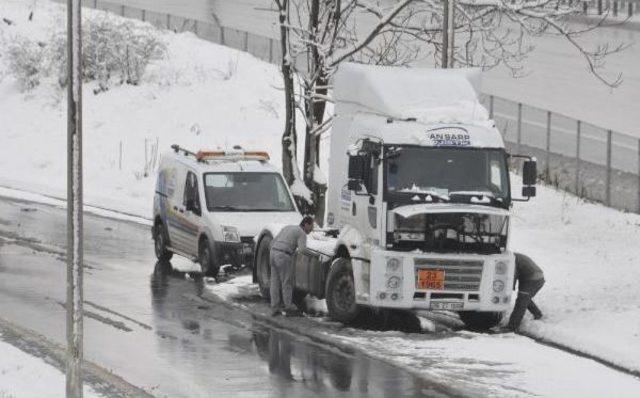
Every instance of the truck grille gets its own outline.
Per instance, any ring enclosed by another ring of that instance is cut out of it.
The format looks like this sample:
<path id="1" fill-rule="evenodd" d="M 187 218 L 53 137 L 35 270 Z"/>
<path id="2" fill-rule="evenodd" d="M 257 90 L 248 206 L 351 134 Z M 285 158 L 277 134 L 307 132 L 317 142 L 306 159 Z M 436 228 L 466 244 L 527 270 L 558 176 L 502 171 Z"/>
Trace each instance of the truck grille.
<path id="1" fill-rule="evenodd" d="M 444 271 L 445 275 L 444 282 L 444 290 L 475 291 L 479 290 L 482 277 L 483 265 L 483 261 L 463 260 L 449 260 L 427 259 L 414 259 L 415 269 L 416 286 L 417 286 L 418 270 L 439 270 Z"/>

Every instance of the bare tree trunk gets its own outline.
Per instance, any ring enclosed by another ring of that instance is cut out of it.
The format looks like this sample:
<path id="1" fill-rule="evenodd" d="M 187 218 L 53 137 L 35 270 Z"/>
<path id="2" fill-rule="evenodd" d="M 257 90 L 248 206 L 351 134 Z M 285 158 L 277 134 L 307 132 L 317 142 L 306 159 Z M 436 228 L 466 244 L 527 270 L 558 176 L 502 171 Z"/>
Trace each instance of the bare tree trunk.
<path id="1" fill-rule="evenodd" d="M 304 177 L 305 185 L 311 189 L 313 205 L 309 212 L 315 215 L 315 220 L 321 226 L 324 220 L 326 184 L 319 183 L 316 178 L 316 170 L 319 166 L 320 152 L 320 135 L 316 133 L 316 126 L 320 126 L 323 121 L 326 102 L 322 100 L 316 100 L 316 94 L 326 94 L 326 78 L 324 74 L 323 61 L 318 50 L 318 46 L 313 44 L 319 41 L 317 37 L 319 20 L 320 0 L 312 0 L 309 18 L 309 30 L 310 34 L 307 52 L 309 63 L 308 75 L 312 77 L 309 82 L 310 86 L 305 87 L 305 110 L 307 123 L 306 127 L 305 142 Z"/>
<path id="2" fill-rule="evenodd" d="M 281 64 L 281 70 L 283 78 L 285 95 L 285 127 L 282 138 L 282 164 L 283 174 L 288 185 L 293 184 L 295 179 L 294 163 L 296 159 L 297 138 L 295 118 L 295 90 L 291 63 L 291 59 L 288 52 L 288 42 L 289 42 L 287 22 L 289 9 L 289 0 L 284 0 L 276 2 L 280 10 L 279 18 L 280 28 L 280 40 L 282 57 Z"/>

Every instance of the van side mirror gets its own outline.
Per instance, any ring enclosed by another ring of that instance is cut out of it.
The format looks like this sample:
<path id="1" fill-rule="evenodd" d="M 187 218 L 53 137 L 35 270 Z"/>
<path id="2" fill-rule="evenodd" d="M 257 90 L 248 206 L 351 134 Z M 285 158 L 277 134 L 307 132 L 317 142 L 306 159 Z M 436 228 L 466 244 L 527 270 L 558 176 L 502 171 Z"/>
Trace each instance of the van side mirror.
<path id="1" fill-rule="evenodd" d="M 523 185 L 528 186 L 535 186 L 537 181 L 537 162 L 534 160 L 526 160 L 523 165 Z M 534 195 L 525 195 L 528 196 L 535 196 L 535 192 Z"/>

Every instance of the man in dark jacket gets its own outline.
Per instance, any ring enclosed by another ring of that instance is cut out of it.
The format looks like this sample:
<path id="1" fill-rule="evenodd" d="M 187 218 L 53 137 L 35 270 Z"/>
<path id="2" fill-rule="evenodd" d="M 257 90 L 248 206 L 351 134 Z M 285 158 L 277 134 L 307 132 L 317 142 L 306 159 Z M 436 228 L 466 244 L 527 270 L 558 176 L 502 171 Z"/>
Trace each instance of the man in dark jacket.
<path id="1" fill-rule="evenodd" d="M 515 305 L 507 326 L 507 328 L 513 331 L 518 331 L 521 322 L 527 309 L 531 312 L 535 319 L 541 319 L 542 313 L 533 301 L 533 298 L 543 286 L 545 282 L 543 272 L 530 257 L 519 253 L 515 253 L 516 259 L 516 273 L 515 278 L 518 283 L 518 293 Z"/>
<path id="2" fill-rule="evenodd" d="M 290 225 L 283 228 L 274 239 L 271 246 L 270 255 L 271 274 L 270 283 L 270 296 L 272 315 L 276 316 L 281 314 L 283 308 L 287 315 L 294 315 L 298 313 L 292 303 L 293 287 L 293 281 L 292 277 L 293 269 L 293 257 L 296 251 L 306 248 L 307 235 L 313 230 L 314 219 L 308 216 L 303 218 L 302 222 L 298 225 Z"/>

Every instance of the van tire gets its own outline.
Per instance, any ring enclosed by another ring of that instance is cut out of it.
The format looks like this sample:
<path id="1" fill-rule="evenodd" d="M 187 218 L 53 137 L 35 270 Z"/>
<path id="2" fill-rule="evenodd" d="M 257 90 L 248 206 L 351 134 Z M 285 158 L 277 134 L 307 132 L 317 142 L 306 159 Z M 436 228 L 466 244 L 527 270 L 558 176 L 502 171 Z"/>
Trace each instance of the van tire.
<path id="1" fill-rule="evenodd" d="M 458 314 L 468 330 L 480 332 L 486 331 L 498 325 L 501 321 L 504 314 L 503 312 L 488 312 L 466 311 L 460 311 Z"/>
<path id="2" fill-rule="evenodd" d="M 265 234 L 259 242 L 259 245 L 256 251 L 256 255 L 254 264 L 256 268 L 256 278 L 258 283 L 261 296 L 266 299 L 270 299 L 270 277 L 271 273 L 270 264 L 270 250 L 272 239 L 271 234 Z"/>
<path id="3" fill-rule="evenodd" d="M 204 276 L 217 277 L 219 270 L 219 266 L 216 265 L 215 260 L 208 241 L 205 237 L 201 241 L 199 249 L 199 255 L 198 259 L 201 266 L 202 273 Z"/>
<path id="4" fill-rule="evenodd" d="M 168 250 L 168 235 L 164 226 L 161 222 L 157 222 L 154 229 L 154 249 L 156 257 L 160 261 L 168 261 L 172 258 L 173 254 L 172 252 Z"/>
<path id="5" fill-rule="evenodd" d="M 350 259 L 346 258 L 339 258 L 334 260 L 328 273 L 325 292 L 326 302 L 330 318 L 345 324 L 349 324 L 355 321 L 362 311 L 362 306 L 358 305 L 355 300 L 355 286 L 353 276 L 353 269 Z"/>

